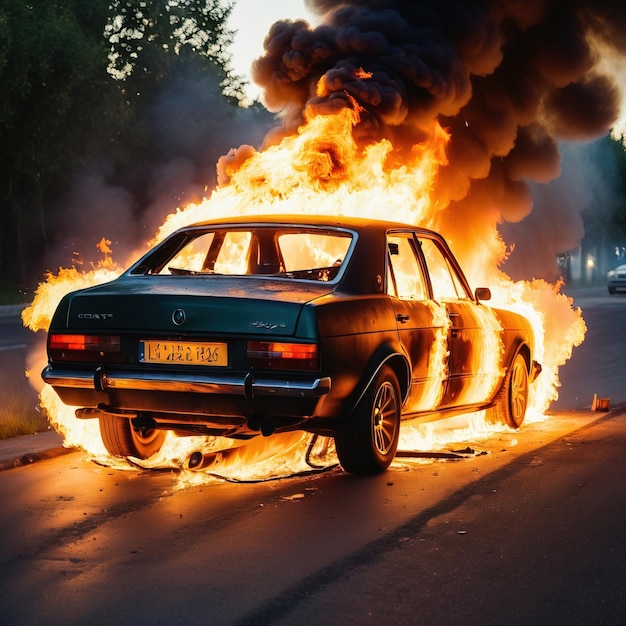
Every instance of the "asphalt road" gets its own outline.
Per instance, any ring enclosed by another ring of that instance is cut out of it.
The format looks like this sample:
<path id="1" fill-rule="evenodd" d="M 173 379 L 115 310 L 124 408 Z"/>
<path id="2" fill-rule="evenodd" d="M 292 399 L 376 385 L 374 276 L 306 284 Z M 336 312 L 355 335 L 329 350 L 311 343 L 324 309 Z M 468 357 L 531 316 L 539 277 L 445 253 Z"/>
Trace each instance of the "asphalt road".
<path id="1" fill-rule="evenodd" d="M 626 294 L 609 296 L 604 286 L 570 292 L 574 299 L 574 305 L 581 308 L 587 327 L 587 331 L 584 342 L 574 350 L 573 356 L 559 371 L 561 386 L 559 400 L 551 406 L 552 412 L 590 407 L 594 394 L 611 400 L 612 406 L 626 401 Z"/>
<path id="2" fill-rule="evenodd" d="M 102 466 L 74 453 L 0 473 L 0 624 L 172 624 L 184 622 L 215 624 L 520 624 L 626 624 L 626 391 L 623 387 L 626 298 L 609 298 L 599 291 L 577 296 L 589 328 L 587 339 L 562 372 L 561 398 L 547 421 L 527 424 L 519 433 L 501 432 L 453 444 L 457 458 L 399 458 L 385 475 L 365 478 L 345 475 L 339 469 L 259 483 L 232 483 L 216 480 L 182 488 L 178 471 L 132 471 Z M 594 392 L 611 399 L 611 412 L 603 413 L 588 410 Z"/>
<path id="3" fill-rule="evenodd" d="M 34 411 L 37 404 L 37 394 L 26 378 L 25 371 L 28 367 L 27 360 L 29 351 L 36 342 L 45 341 L 44 333 L 34 334 L 28 329 L 24 327 L 19 316 L 19 307 L 0 307 L 0 392 L 5 404 L 17 402 L 18 397 L 20 403 L 27 403 Z"/>

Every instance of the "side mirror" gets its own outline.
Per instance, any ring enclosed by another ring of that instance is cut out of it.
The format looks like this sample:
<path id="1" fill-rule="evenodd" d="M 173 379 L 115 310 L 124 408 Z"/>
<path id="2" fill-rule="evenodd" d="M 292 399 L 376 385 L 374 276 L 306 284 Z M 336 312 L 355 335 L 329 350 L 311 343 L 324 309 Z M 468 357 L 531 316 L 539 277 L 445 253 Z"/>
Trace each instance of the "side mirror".
<path id="1" fill-rule="evenodd" d="M 475 289 L 475 297 L 477 301 L 487 301 L 491 299 L 491 292 L 489 288 L 485 287 L 480 287 Z"/>

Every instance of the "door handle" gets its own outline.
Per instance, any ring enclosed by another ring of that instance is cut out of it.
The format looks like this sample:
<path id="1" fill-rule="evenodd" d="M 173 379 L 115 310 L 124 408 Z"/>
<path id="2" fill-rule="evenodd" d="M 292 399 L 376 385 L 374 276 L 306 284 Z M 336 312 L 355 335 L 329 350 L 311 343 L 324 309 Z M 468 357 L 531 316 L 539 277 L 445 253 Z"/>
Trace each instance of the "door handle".
<path id="1" fill-rule="evenodd" d="M 409 315 L 407 314 L 396 314 L 396 320 L 401 323 L 403 324 L 407 322 L 409 319 Z"/>
<path id="2" fill-rule="evenodd" d="M 460 317 L 461 317 L 459 313 L 448 311 L 447 314 L 449 319 L 451 323 L 451 326 L 450 330 L 452 339 L 457 339 L 459 334 L 459 329 L 458 322 Z"/>

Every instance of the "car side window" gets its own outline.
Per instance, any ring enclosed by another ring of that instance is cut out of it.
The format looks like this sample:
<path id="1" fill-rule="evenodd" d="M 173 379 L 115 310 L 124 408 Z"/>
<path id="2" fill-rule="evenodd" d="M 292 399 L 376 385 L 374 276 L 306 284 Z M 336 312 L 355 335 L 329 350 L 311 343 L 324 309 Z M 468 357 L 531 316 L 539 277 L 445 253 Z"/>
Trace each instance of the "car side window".
<path id="1" fill-rule="evenodd" d="M 350 236 L 333 233 L 288 232 L 279 234 L 278 241 L 285 266 L 285 272 L 296 272 L 308 269 L 339 267 L 345 258 L 352 240 Z"/>
<path id="2" fill-rule="evenodd" d="M 413 236 L 409 233 L 389 234 L 388 241 L 388 252 L 387 289 L 389 294 L 398 298 L 408 300 L 423 300 L 427 297 L 427 293 L 423 276 L 415 250 Z"/>
<path id="3" fill-rule="evenodd" d="M 429 273 L 433 294 L 433 298 L 438 301 L 445 301 L 463 299 L 468 299 L 468 296 L 456 273 L 449 263 L 447 259 L 434 241 L 427 238 L 420 238 L 419 241 Z"/>

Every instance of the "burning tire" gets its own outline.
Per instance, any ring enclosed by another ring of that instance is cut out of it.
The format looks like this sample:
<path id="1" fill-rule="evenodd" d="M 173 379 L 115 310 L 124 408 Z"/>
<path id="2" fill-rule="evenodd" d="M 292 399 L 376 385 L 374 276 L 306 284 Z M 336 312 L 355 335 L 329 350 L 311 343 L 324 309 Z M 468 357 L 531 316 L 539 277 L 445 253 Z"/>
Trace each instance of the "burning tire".
<path id="1" fill-rule="evenodd" d="M 527 364 L 523 356 L 519 352 L 515 357 L 512 364 L 507 373 L 503 384 L 495 399 L 495 405 L 487 410 L 487 420 L 493 423 L 504 423 L 515 429 L 520 427 L 524 419 L 528 402 L 529 381 Z"/>
<path id="2" fill-rule="evenodd" d="M 391 367 L 383 366 L 348 420 L 338 431 L 335 436 L 336 451 L 341 465 L 346 472 L 361 474 L 373 474 L 385 471 L 394 459 L 398 443 L 401 411 L 401 396 L 397 378 Z"/>
<path id="3" fill-rule="evenodd" d="M 166 432 L 154 429 L 134 428 L 130 420 L 107 414 L 103 414 L 99 419 L 100 430 L 103 442 L 108 452 L 114 456 L 125 457 L 130 456 L 145 460 L 160 450 L 165 439 Z"/>

